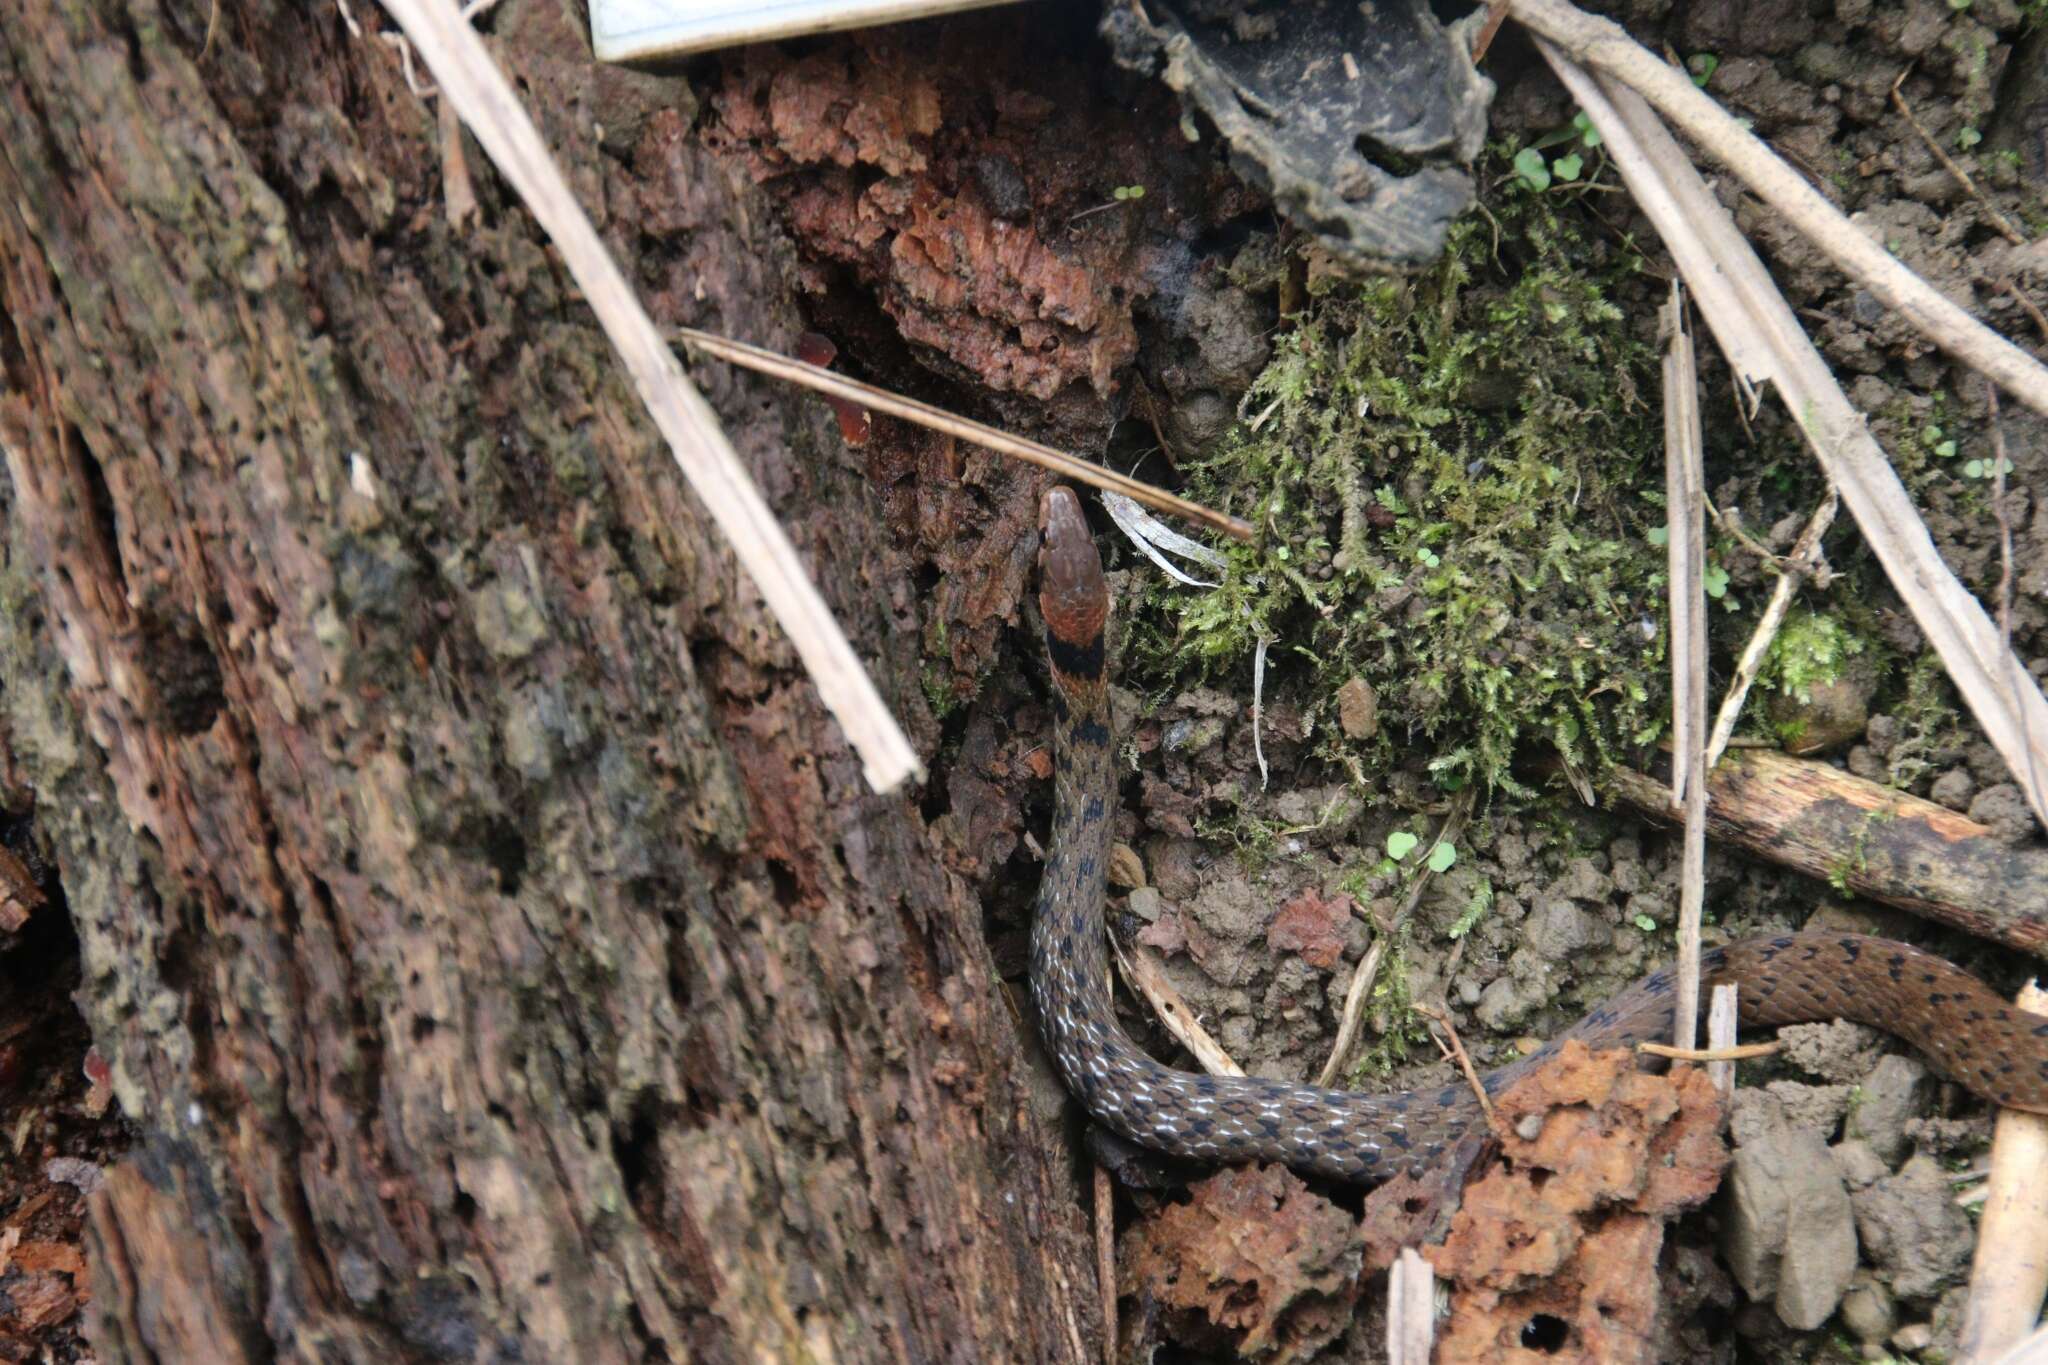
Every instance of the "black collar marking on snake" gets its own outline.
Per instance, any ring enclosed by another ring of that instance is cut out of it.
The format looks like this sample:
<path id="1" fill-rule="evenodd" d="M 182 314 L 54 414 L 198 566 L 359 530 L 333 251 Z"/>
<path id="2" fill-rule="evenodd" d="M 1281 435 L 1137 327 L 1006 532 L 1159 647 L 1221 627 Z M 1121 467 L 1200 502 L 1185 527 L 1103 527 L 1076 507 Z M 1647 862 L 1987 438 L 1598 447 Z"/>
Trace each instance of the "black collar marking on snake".
<path id="1" fill-rule="evenodd" d="M 1205 1162 L 1272 1161 L 1362 1185 L 1430 1169 L 1463 1138 L 1480 1113 L 1468 1086 L 1387 1095 L 1345 1092 L 1250 1077 L 1211 1076 L 1169 1068 L 1138 1049 L 1116 1020 L 1102 918 L 1117 793 L 1103 644 L 1109 604 L 1101 563 L 1075 492 L 1055 486 L 1041 505 L 1040 597 L 1054 686 L 1056 736 L 1055 815 L 1033 923 L 1030 977 L 1041 1036 L 1066 1084 L 1100 1123 L 1137 1144 Z M 1702 954 L 1707 981 L 1739 981 L 1740 1021 L 1746 1028 L 1842 1017 L 1877 1027 L 1913 1043 L 1946 1077 L 2004 1106 L 2048 1113 L 2048 1021 L 2020 1013 L 1959 968 L 1908 945 L 1848 934 L 1802 934 L 1746 940 Z M 1664 970 L 1637 982 L 1531 1056 L 1485 1075 L 1483 1087 L 1495 1094 L 1573 1037 L 1596 1047 L 1626 1046 L 1670 1036 L 1673 978 Z"/>

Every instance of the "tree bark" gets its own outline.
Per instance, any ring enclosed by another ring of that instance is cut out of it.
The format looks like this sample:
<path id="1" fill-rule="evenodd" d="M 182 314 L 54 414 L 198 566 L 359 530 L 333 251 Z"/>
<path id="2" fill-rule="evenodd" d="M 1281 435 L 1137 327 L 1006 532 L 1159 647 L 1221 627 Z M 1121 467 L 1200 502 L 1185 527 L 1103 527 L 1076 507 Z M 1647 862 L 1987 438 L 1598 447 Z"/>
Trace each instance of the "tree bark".
<path id="1" fill-rule="evenodd" d="M 0 657 L 14 756 L 32 781 L 85 957 L 81 1002 L 141 1143 L 94 1201 L 92 1331 L 102 1360 L 1078 1359 L 1097 1336 L 1088 1243 L 1070 1175 L 1028 1104 L 1019 1032 L 982 938 L 980 911 L 909 794 L 878 799 L 646 420 L 533 224 L 469 149 L 481 211 L 451 227 L 435 106 L 414 92 L 372 6 L 219 0 L 17 0 L 0 30 L 0 437 L 7 465 Z M 591 66 L 577 8 L 560 0 L 505 0 L 492 43 L 659 316 L 788 346 L 790 265 L 756 196 L 692 141 L 686 84 Z M 918 604 L 910 570 L 817 405 L 720 373 L 709 394 L 927 758 L 938 733 L 919 690 Z"/>

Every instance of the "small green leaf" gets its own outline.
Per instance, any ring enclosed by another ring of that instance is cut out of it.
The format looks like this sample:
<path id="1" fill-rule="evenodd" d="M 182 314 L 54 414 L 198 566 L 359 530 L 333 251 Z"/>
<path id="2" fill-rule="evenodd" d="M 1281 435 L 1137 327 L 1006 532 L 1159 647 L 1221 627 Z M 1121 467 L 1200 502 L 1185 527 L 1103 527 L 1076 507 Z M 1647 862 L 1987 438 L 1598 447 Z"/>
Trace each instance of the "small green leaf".
<path id="1" fill-rule="evenodd" d="M 1646 538 L 1650 544 L 1660 547 L 1668 545 L 1669 535 L 1669 528 L 1664 526 L 1652 527 L 1646 534 Z"/>
<path id="2" fill-rule="evenodd" d="M 1720 63 L 1718 55 L 1711 53 L 1699 53 L 1689 59 L 1688 66 L 1692 74 L 1692 79 L 1696 86 L 1703 88 L 1707 85 Z"/>
<path id="3" fill-rule="evenodd" d="M 1402 829 L 1389 834 L 1386 841 L 1386 852 L 1389 857 L 1397 862 L 1404 859 L 1412 852 L 1419 842 L 1418 836 Z"/>
<path id="4" fill-rule="evenodd" d="M 1573 126 L 1578 132 L 1584 145 L 1589 148 L 1597 147 L 1602 144 L 1603 136 L 1587 114 L 1581 111 L 1574 117 Z"/>
<path id="5" fill-rule="evenodd" d="M 1448 843 L 1439 843 L 1433 849 L 1427 861 L 1427 866 L 1432 872 L 1441 873 L 1448 871 L 1456 862 L 1457 856 L 1455 845 Z"/>
<path id="6" fill-rule="evenodd" d="M 1957 132 L 1956 142 L 1959 148 L 1967 150 L 1979 144 L 1982 140 L 1982 133 L 1975 126 L 1965 126 Z"/>
<path id="7" fill-rule="evenodd" d="M 1937 457 L 1946 459 L 1955 456 L 1957 449 L 1956 442 L 1951 439 L 1941 441 L 1934 446 L 1933 452 Z"/>
<path id="8" fill-rule="evenodd" d="M 1640 930 L 1646 933 L 1654 932 L 1657 927 L 1656 920 L 1647 914 L 1637 914 L 1633 919 L 1635 926 Z"/>
<path id="9" fill-rule="evenodd" d="M 1728 571 L 1720 565 L 1708 565 L 1702 576 L 1702 586 L 1708 597 L 1718 600 L 1724 596 L 1727 590 L 1729 579 Z"/>
<path id="10" fill-rule="evenodd" d="M 1513 165 L 1519 177 L 1529 188 L 1539 191 L 1547 189 L 1551 182 L 1550 171 L 1541 152 L 1532 147 L 1523 147 L 1514 158 Z"/>
<path id="11" fill-rule="evenodd" d="M 1567 182 L 1573 182 L 1577 180 L 1583 168 L 1583 158 L 1575 152 L 1558 158 L 1551 163 L 1551 168 L 1558 179 Z"/>

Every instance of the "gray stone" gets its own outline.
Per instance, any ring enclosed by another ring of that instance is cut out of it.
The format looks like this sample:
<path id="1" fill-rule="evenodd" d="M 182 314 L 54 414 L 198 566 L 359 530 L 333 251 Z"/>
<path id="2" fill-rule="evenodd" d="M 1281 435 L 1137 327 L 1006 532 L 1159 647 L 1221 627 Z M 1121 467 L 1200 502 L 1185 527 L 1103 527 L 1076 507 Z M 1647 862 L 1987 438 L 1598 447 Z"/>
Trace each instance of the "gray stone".
<path id="1" fill-rule="evenodd" d="M 2012 782 L 2002 782 L 1985 788 L 1971 802 L 1968 809 L 1968 818 L 1990 827 L 1995 838 L 2010 844 L 2026 843 L 2034 838 L 2037 827 L 2031 810 L 2021 789 Z"/>
<path id="2" fill-rule="evenodd" d="M 1891 1174 L 1889 1166 L 1873 1152 L 1867 1144 L 1859 1139 L 1848 1139 L 1834 1145 L 1830 1151 L 1845 1184 L 1852 1192 L 1862 1189 Z"/>
<path id="3" fill-rule="evenodd" d="M 1965 768 L 1957 767 L 1944 772 L 1934 780 L 1929 791 L 1930 799 L 1953 810 L 1962 811 L 1968 807 L 1976 788 L 1974 780 Z"/>
<path id="4" fill-rule="evenodd" d="M 1813 1330 L 1834 1313 L 1856 1269 L 1857 1243 L 1849 1196 L 1825 1145 L 1813 1132 L 1786 1123 L 1782 1104 L 1772 1097 L 1738 1095 L 1733 1129 L 1739 1141 L 1722 1193 L 1722 1247 L 1733 1275 L 1753 1299 L 1772 1299 L 1779 1320 L 1795 1330 Z"/>
<path id="5" fill-rule="evenodd" d="M 1544 1002 L 1547 994 L 1539 983 L 1526 980 L 1511 972 L 1494 979 L 1482 991 L 1474 1013 L 1486 1027 L 1499 1031 L 1516 1027 Z"/>
<path id="6" fill-rule="evenodd" d="M 1787 1120 L 1794 1126 L 1807 1129 L 1826 1139 L 1831 1137 L 1850 1107 L 1855 1088 L 1845 1085 L 1813 1085 L 1792 1081 L 1772 1081 L 1763 1088 L 1782 1103 Z"/>
<path id="7" fill-rule="evenodd" d="M 1837 1020 L 1826 1023 L 1786 1025 L 1779 1033 L 1784 1059 L 1804 1072 L 1830 1083 L 1860 1083 L 1883 1053 L 1886 1041 L 1883 1034 L 1861 1025 Z"/>
<path id="8" fill-rule="evenodd" d="M 1606 927 L 1570 900 L 1556 896 L 1546 896 L 1533 908 L 1525 927 L 1525 940 L 1529 948 L 1539 956 L 1552 961 L 1563 961 L 1594 947 L 1606 946 L 1612 937 Z"/>
<path id="9" fill-rule="evenodd" d="M 1882 1343 L 1898 1326 L 1896 1303 L 1889 1289 L 1866 1269 L 1859 1269 L 1841 1303 L 1839 1311 L 1843 1324 L 1860 1343 Z"/>
<path id="10" fill-rule="evenodd" d="M 1931 1158 L 1917 1155 L 1898 1172 L 1850 1195 L 1857 1230 L 1871 1264 L 1901 1298 L 1929 1299 L 1963 1277 L 1974 1246 L 1974 1232 L 1966 1214 L 1956 1206 L 1945 1174 Z"/>
<path id="11" fill-rule="evenodd" d="M 1858 1088 L 1856 1100 L 1849 1113 L 1845 1131 L 1846 1136 L 1863 1140 L 1886 1165 L 1895 1164 L 1905 1156 L 1909 1145 L 1904 1126 L 1923 1111 L 1934 1083 L 1926 1066 L 1917 1059 L 1902 1055 L 1889 1055 L 1881 1059 Z"/>

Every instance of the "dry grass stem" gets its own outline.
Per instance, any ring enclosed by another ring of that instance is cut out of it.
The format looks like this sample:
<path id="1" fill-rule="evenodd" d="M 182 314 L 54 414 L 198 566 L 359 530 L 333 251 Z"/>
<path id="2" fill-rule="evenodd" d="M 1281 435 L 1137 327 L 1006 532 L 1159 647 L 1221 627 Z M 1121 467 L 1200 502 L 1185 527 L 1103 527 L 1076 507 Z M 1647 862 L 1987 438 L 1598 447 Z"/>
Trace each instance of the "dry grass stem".
<path id="1" fill-rule="evenodd" d="M 1820 543 L 1839 506 L 1839 495 L 1831 486 L 1787 556 L 1781 561 L 1766 555 L 1766 563 L 1775 563 L 1780 571 L 1769 602 L 1739 659 L 1733 679 L 1717 715 L 1704 760 L 1707 770 L 1716 765 L 1731 741 L 1748 694 L 1757 677 L 1767 651 L 1788 613 L 1799 581 L 1821 562 Z"/>
<path id="2" fill-rule="evenodd" d="M 1659 322 L 1666 348 L 1662 367 L 1667 477 L 1667 538 L 1673 703 L 1673 801 L 1685 810 L 1673 1042 L 1680 1050 L 1692 1047 L 1697 1030 L 1706 819 L 1705 763 L 1707 670 L 1704 519 L 1706 502 L 1696 357 L 1687 324 L 1682 285 L 1675 280 Z"/>
<path id="3" fill-rule="evenodd" d="M 2048 771 L 2048 702 L 2033 679 L 2012 666 L 1991 618 L 1943 562 L 1895 471 L 1834 379 L 1748 243 L 1708 190 L 1689 159 L 1640 96 L 1620 81 L 1593 78 L 1541 41 L 1538 45 L 1602 133 L 1614 162 L 1670 250 L 1706 321 L 1738 374 L 1772 382 L 1883 567 L 1985 732 L 2019 782 L 2037 817 L 2048 823 L 2048 785 L 2033 775 Z M 1517 0 L 1517 4 L 1550 10 L 1557 0 Z"/>
<path id="4" fill-rule="evenodd" d="M 1208 527 L 1242 541 L 1252 541 L 1256 532 L 1250 523 L 1181 498 L 1169 492 L 1030 439 L 1017 436 L 768 349 L 694 329 L 676 327 L 671 335 L 698 350 L 732 364 L 838 397 L 1021 460 L 1098 489 L 1120 493 L 1144 505 Z"/>
<path id="5" fill-rule="evenodd" d="M 1859 283 L 1943 350 L 1988 376 L 2028 406 L 2048 416 L 2048 369 L 1951 302 L 1850 222 L 1812 186 L 1678 70 L 1638 45 L 1615 22 L 1585 13 L 1564 0 L 1513 0 L 1513 15 L 1572 61 L 1597 70 L 1617 87 L 1629 89 L 1656 106 L 1708 154 L 1728 168 Z M 1688 283 L 1699 293 L 1702 281 L 1688 274 Z"/>
<path id="6" fill-rule="evenodd" d="M 740 461 L 711 409 L 686 376 L 595 231 L 517 96 L 457 8 L 434 0 L 388 0 L 386 10 L 401 25 L 450 102 L 553 241 L 619 355 L 683 474 L 720 527 L 809 672 L 825 705 L 862 761 L 866 779 L 876 791 L 886 791 L 923 774 L 916 754 L 808 576 L 796 550 Z"/>

